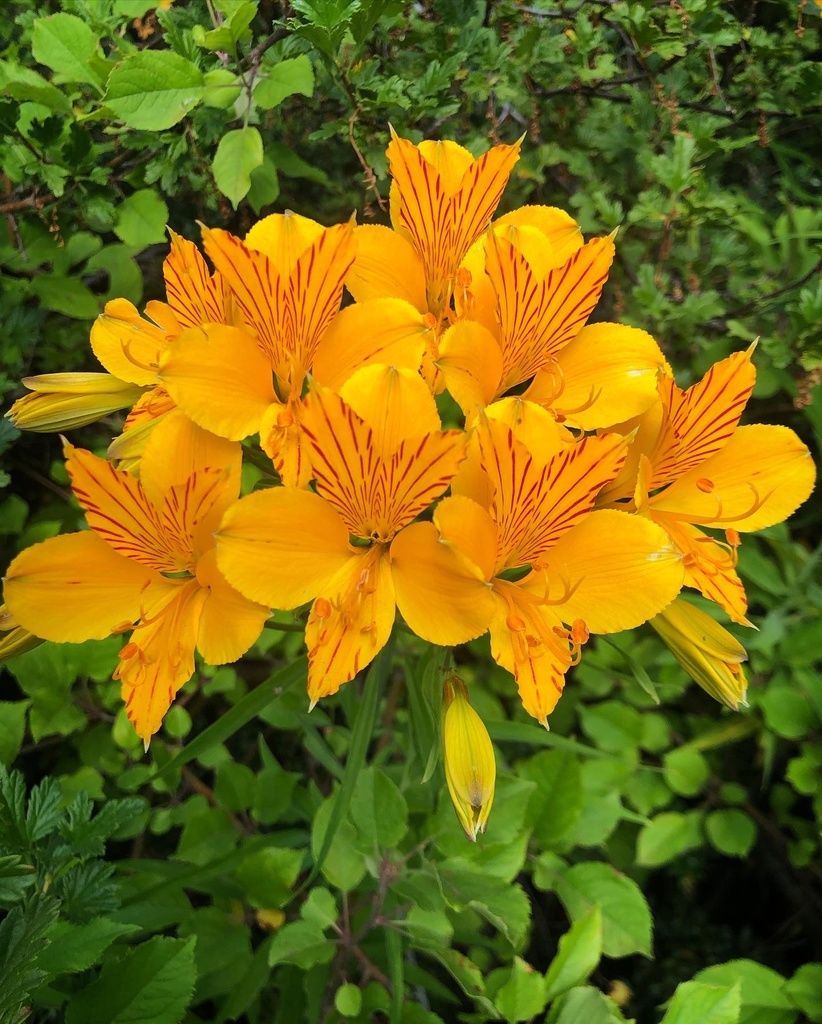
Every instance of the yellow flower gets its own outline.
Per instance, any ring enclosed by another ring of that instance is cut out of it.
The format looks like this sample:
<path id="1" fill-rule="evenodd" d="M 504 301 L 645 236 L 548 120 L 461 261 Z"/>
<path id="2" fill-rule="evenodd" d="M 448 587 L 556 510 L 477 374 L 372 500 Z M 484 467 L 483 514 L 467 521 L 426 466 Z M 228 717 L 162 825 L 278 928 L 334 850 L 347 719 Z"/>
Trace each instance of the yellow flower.
<path id="1" fill-rule="evenodd" d="M 747 680 L 741 663 L 747 660 L 747 653 L 741 644 L 709 615 L 679 597 L 661 613 L 650 620 L 650 624 L 664 641 L 682 667 L 709 695 L 734 710 L 738 710 L 739 704 L 746 705 Z"/>
<path id="2" fill-rule="evenodd" d="M 61 431 L 84 426 L 116 411 L 133 406 L 143 394 L 144 388 L 106 373 L 54 373 L 24 378 L 22 382 L 31 392 L 14 403 L 6 415 L 17 428 L 41 432 Z"/>
<path id="3" fill-rule="evenodd" d="M 470 704 L 465 684 L 457 676 L 451 676 L 444 684 L 443 745 L 444 768 L 449 792 L 459 820 L 469 840 L 475 841 L 478 833 L 485 832 L 494 797 L 496 772 L 494 752 L 489 734 L 480 717 Z"/>
<path id="4" fill-rule="evenodd" d="M 227 507 L 238 497 L 240 482 L 240 446 L 206 433 L 175 410 L 153 432 L 142 458 L 140 480 L 85 451 L 66 444 L 67 467 L 75 495 L 84 509 L 91 529 L 46 540 L 24 550 L 9 566 L 5 580 L 5 599 L 10 613 L 23 629 L 53 642 L 81 642 L 131 631 L 131 638 L 121 650 L 114 678 L 120 679 L 128 716 L 147 746 L 178 689 L 193 675 L 195 647 L 210 665 L 237 660 L 258 637 L 270 610 L 243 598 L 223 578 L 216 567 L 213 532 Z"/>
<path id="5" fill-rule="evenodd" d="M 313 600 L 306 631 L 309 661 L 308 695 L 312 703 L 333 692 L 371 662 L 390 637 L 397 605 L 406 613 L 397 596 L 400 571 L 392 563 L 392 549 L 411 521 L 445 491 L 465 455 L 462 433 L 442 430 L 434 399 L 417 372 L 376 365 L 358 370 L 338 395 L 328 389 L 314 388 L 306 401 L 301 421 L 316 481 L 316 491 L 277 486 L 242 498 L 226 515 L 217 534 L 218 565 L 230 583 L 249 598 L 287 611 Z M 454 642 L 462 642 L 482 631 L 471 624 Z"/>

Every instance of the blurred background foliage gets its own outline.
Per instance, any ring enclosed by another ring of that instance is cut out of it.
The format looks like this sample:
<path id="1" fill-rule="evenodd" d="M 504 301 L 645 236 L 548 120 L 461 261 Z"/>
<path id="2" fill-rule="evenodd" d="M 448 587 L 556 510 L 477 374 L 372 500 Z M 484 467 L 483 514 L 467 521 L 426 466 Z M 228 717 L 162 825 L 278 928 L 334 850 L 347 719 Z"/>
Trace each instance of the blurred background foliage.
<path id="1" fill-rule="evenodd" d="M 804 1024 L 822 1022 L 822 733 L 820 511 L 817 495 L 791 521 L 744 542 L 740 559 L 758 632 L 734 630 L 751 651 L 750 707 L 737 715 L 709 702 L 648 630 L 589 645 L 545 734 L 521 713 L 511 679 L 492 664 L 483 641 L 458 652 L 458 666 L 495 741 L 500 776 L 489 832 L 473 847 L 461 835 L 437 763 L 440 688 L 437 659 L 402 634 L 393 657 L 306 715 L 300 632 L 267 632 L 240 666 L 198 671 L 144 756 L 109 677 L 119 642 L 42 647 L 8 663 L 0 688 L 0 919 L 0 1020 L 173 1024 L 178 1021 L 357 1022 L 545 1021 L 549 1024 Z M 504 203 L 561 205 L 591 234 L 619 230 L 617 258 L 598 317 L 640 325 L 655 334 L 685 386 L 716 360 L 758 338 L 758 384 L 748 417 L 793 426 L 818 454 L 822 445 L 822 205 L 822 19 L 813 0 L 601 0 L 399 3 L 359 0 L 7 0 L 0 29 L 1 212 L 0 393 L 10 403 L 26 374 L 90 368 L 88 325 L 111 296 L 139 303 L 161 295 L 166 226 L 195 239 L 198 221 L 244 233 L 259 215 L 291 209 L 329 224 L 357 213 L 360 222 L 387 222 L 387 124 L 409 138 L 452 138 L 480 154 L 490 143 L 526 137 Z M 0 428 L 0 563 L 36 540 L 79 526 L 54 437 L 19 435 L 5 420 Z M 101 451 L 115 430 L 103 424 L 77 433 L 80 442 Z"/>

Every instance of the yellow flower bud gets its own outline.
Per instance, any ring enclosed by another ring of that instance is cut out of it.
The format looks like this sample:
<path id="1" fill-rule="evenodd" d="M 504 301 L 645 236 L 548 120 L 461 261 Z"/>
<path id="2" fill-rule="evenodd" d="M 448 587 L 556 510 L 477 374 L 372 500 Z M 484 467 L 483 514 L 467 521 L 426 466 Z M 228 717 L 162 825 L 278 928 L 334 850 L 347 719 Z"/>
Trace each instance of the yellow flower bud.
<path id="1" fill-rule="evenodd" d="M 0 607 L 0 662 L 16 657 L 41 645 L 44 641 L 25 630 L 18 624 L 3 603 Z"/>
<path id="2" fill-rule="evenodd" d="M 39 432 L 49 432 L 75 428 L 94 422 L 115 411 L 133 406 L 146 388 L 125 382 L 107 373 L 56 373 L 25 378 L 23 382 L 31 392 L 14 403 L 6 415 L 16 427 Z"/>
<path id="3" fill-rule="evenodd" d="M 747 680 L 741 663 L 747 660 L 747 654 L 743 646 L 708 614 L 679 597 L 661 613 L 649 621 L 685 670 L 709 695 L 736 711 L 740 704 L 746 705 Z"/>
<path id="4" fill-rule="evenodd" d="M 471 841 L 475 841 L 479 832 L 485 832 L 494 797 L 496 772 L 494 752 L 489 734 L 480 717 L 470 704 L 465 684 L 455 675 L 445 681 L 444 690 L 443 744 L 445 774 L 450 795 L 462 827 Z"/>

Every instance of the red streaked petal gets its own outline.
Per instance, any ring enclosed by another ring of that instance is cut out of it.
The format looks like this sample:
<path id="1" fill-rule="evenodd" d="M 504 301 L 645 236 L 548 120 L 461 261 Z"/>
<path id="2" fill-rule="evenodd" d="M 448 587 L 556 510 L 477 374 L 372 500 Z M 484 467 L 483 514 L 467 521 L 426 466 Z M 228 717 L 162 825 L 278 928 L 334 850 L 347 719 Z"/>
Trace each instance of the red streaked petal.
<path id="1" fill-rule="evenodd" d="M 270 613 L 269 607 L 250 601 L 229 585 L 217 567 L 215 550 L 211 548 L 198 560 L 196 571 L 197 581 L 208 593 L 202 608 L 198 631 L 197 647 L 207 664 L 216 665 L 233 662 L 240 658 L 258 638 Z"/>
<path id="2" fill-rule="evenodd" d="M 164 263 L 163 268 L 168 304 L 175 313 L 180 329 L 199 326 L 205 323 L 226 323 L 226 306 L 222 283 L 217 274 L 212 276 L 206 263 L 195 244 L 170 230 L 171 250 Z"/>

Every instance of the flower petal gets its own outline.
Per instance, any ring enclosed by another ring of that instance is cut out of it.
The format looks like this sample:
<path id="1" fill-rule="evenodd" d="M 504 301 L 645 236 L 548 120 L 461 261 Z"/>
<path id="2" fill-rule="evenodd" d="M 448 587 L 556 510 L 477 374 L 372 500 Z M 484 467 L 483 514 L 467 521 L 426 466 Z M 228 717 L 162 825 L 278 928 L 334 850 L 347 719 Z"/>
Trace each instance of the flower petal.
<path id="1" fill-rule="evenodd" d="M 107 373 L 57 373 L 24 378 L 22 383 L 32 391 L 16 401 L 5 415 L 19 429 L 46 432 L 73 429 L 96 421 L 113 412 L 130 407 L 145 393 L 141 386 L 122 381 Z"/>
<path id="2" fill-rule="evenodd" d="M 120 380 L 140 385 L 149 385 L 157 382 L 157 371 L 160 355 L 167 342 L 167 336 L 165 332 L 141 316 L 133 304 L 124 299 L 116 299 L 107 304 L 92 326 L 90 336 L 92 350 L 103 367 Z"/>
<path id="3" fill-rule="evenodd" d="M 332 507 L 318 495 L 308 491 L 282 487 L 278 487 L 245 496 L 227 511 L 217 535 L 217 565 L 229 583 L 248 599 L 270 607 L 285 609 L 295 608 L 311 600 L 351 556 L 347 528 Z"/>
<path id="4" fill-rule="evenodd" d="M 435 400 L 416 368 L 409 369 L 380 364 L 360 368 L 339 390 L 339 396 L 372 430 L 372 442 L 381 458 L 390 457 L 403 441 L 440 430 L 441 424 Z"/>
<path id="5" fill-rule="evenodd" d="M 160 376 L 170 395 L 189 418 L 205 429 L 230 440 L 239 440 L 258 431 L 262 419 L 270 405 L 279 401 L 273 386 L 270 360 L 250 335 L 234 327 L 218 325 L 209 325 L 184 331 L 168 348 L 161 361 Z"/>
<path id="6" fill-rule="evenodd" d="M 467 417 L 471 417 L 479 408 L 487 406 L 496 395 L 502 376 L 502 353 L 496 339 L 482 324 L 463 319 L 447 329 L 439 342 L 436 366 L 442 374 L 446 387 Z"/>
<path id="7" fill-rule="evenodd" d="M 492 656 L 499 665 L 514 675 L 524 710 L 547 728 L 547 717 L 554 709 L 564 688 L 565 674 L 573 662 L 570 644 L 564 637 L 561 623 L 552 610 L 539 606 L 529 594 L 514 584 L 499 580 L 495 582 L 495 614 L 490 626 Z"/>
<path id="8" fill-rule="evenodd" d="M 227 297 L 219 275 L 212 276 L 204 259 L 193 242 L 170 230 L 171 250 L 163 265 L 163 271 L 168 302 L 176 317 L 180 329 L 199 326 L 206 323 L 229 323 L 226 314 Z"/>
<path id="9" fill-rule="evenodd" d="M 811 494 L 817 476 L 809 449 L 789 427 L 753 424 L 738 428 L 721 450 L 680 477 L 666 489 L 650 499 L 651 513 L 663 512 L 693 522 L 750 532 L 781 522 L 793 513 Z"/>
<path id="10" fill-rule="evenodd" d="M 487 630 L 494 610 L 494 597 L 483 572 L 464 552 L 464 548 L 439 536 L 433 523 L 423 522 L 410 524 L 396 536 L 391 546 L 391 562 L 398 607 L 409 627 L 419 636 L 428 642 L 451 646 L 473 639 Z M 484 511 L 467 499 L 459 499 L 480 511 Z"/>
<path id="11" fill-rule="evenodd" d="M 13 560 L 6 573 L 4 595 L 5 601 L 15 620 L 24 628 L 39 637 L 56 642 L 81 642 L 91 639 L 102 639 L 139 619 L 141 612 L 141 599 L 144 588 L 160 579 L 154 571 L 117 553 L 92 531 L 57 536 L 26 549 Z"/>
<path id="12" fill-rule="evenodd" d="M 558 208 L 539 205 L 526 205 L 496 219 L 492 225 L 496 234 L 509 240 L 525 255 L 537 275 L 565 264 L 571 256 L 583 246 L 584 240 L 578 225 L 569 214 Z M 535 229 L 550 245 L 535 245 L 530 236 Z"/>
<path id="13" fill-rule="evenodd" d="M 640 415 L 658 401 L 657 383 L 658 373 L 665 365 L 665 359 L 655 340 L 645 331 L 617 324 L 599 323 L 584 327 L 575 338 L 556 355 L 557 370 L 550 368 L 539 371 L 525 394 L 528 399 L 555 410 L 563 419 L 583 430 L 601 429 Z"/>
<path id="14" fill-rule="evenodd" d="M 198 560 L 196 573 L 197 581 L 207 592 L 200 618 L 197 641 L 197 648 L 207 663 L 213 665 L 229 663 L 238 660 L 258 638 L 270 613 L 269 607 L 251 601 L 244 597 L 227 582 L 217 567 L 215 550 L 211 548 Z"/>
<path id="15" fill-rule="evenodd" d="M 321 593 L 313 605 L 306 628 L 306 641 L 309 659 L 308 692 L 312 704 L 322 697 L 335 693 L 343 683 L 349 681 L 377 655 L 389 638 L 395 617 L 394 587 L 388 551 L 380 544 L 370 548 L 357 550 L 321 589 Z"/>
<path id="16" fill-rule="evenodd" d="M 354 234 L 357 245 L 356 256 L 345 282 L 347 287 L 358 303 L 380 298 L 394 298 L 406 301 L 422 314 L 428 312 L 423 264 L 410 242 L 388 227 L 377 225 L 364 225 L 356 228 Z"/>
<path id="17" fill-rule="evenodd" d="M 255 223 L 248 232 L 244 241 L 247 248 L 261 252 L 270 259 L 281 275 L 289 275 L 294 268 L 300 256 L 321 236 L 325 229 L 322 225 L 311 219 L 287 210 L 284 214 L 274 213 Z"/>
<path id="18" fill-rule="evenodd" d="M 361 367 L 377 363 L 418 371 L 426 345 L 426 338 L 431 329 L 422 315 L 410 303 L 394 298 L 379 298 L 359 302 L 340 311 L 331 323 L 318 345 L 313 362 L 313 378 L 321 384 L 337 391 Z"/>
<path id="19" fill-rule="evenodd" d="M 556 614 L 566 623 L 582 619 L 591 633 L 610 633 L 632 628 L 658 613 L 674 599 L 683 585 L 684 573 L 683 559 L 664 530 L 645 518 L 617 511 L 604 510 L 594 512 L 559 539 L 556 545 L 540 559 L 540 568 L 544 569 L 549 601 Z"/>

